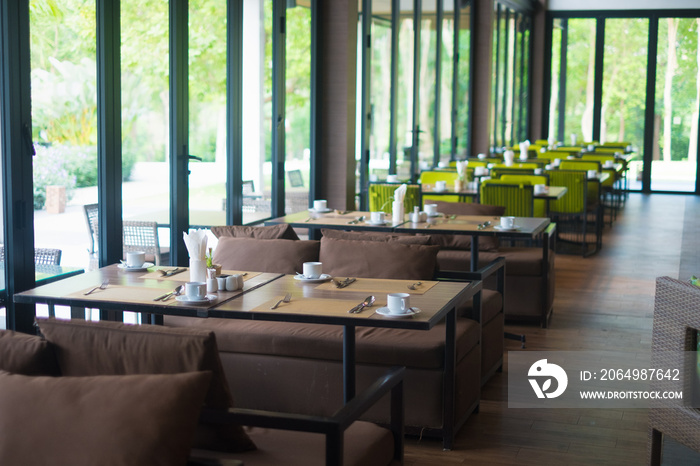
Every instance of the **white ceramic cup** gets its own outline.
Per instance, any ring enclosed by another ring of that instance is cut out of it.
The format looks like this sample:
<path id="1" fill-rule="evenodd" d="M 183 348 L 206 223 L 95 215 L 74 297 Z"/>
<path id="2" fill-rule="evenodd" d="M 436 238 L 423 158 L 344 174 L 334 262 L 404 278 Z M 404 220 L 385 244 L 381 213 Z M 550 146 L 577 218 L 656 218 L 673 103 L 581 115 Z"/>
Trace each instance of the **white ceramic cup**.
<path id="1" fill-rule="evenodd" d="M 438 214 L 437 210 L 439 205 L 435 204 L 425 204 L 424 207 L 427 216 L 435 216 Z"/>
<path id="2" fill-rule="evenodd" d="M 610 167 L 614 166 L 614 162 L 611 160 L 606 160 L 604 164 L 604 166 L 609 168 Z"/>
<path id="3" fill-rule="evenodd" d="M 596 178 L 598 175 L 598 171 L 596 170 L 588 170 L 588 178 Z"/>
<path id="4" fill-rule="evenodd" d="M 511 229 L 514 228 L 515 223 L 515 217 L 511 216 L 504 216 L 500 218 L 500 224 L 501 228 L 507 229 Z"/>
<path id="5" fill-rule="evenodd" d="M 546 164 L 548 165 L 545 165 L 545 169 L 548 170 L 550 170 L 554 167 L 550 164 Z"/>
<path id="6" fill-rule="evenodd" d="M 387 306 L 391 314 L 404 314 L 409 312 L 410 306 L 410 294 L 406 293 L 392 293 L 387 295 Z"/>
<path id="7" fill-rule="evenodd" d="M 546 185 L 544 184 L 535 184 L 534 187 L 534 193 L 537 194 L 545 193 L 546 191 Z"/>
<path id="8" fill-rule="evenodd" d="M 386 181 L 391 183 L 398 182 L 398 175 L 394 174 L 390 174 L 388 175 L 387 176 Z"/>
<path id="9" fill-rule="evenodd" d="M 438 180 L 435 184 L 435 190 L 438 191 L 442 191 L 446 190 L 447 186 L 446 185 L 446 181 L 442 180 Z"/>
<path id="10" fill-rule="evenodd" d="M 371 223 L 379 224 L 381 223 L 385 223 L 385 212 L 371 212 L 370 215 L 370 219 Z"/>
<path id="11" fill-rule="evenodd" d="M 303 274 L 305 278 L 310 279 L 317 279 L 321 276 L 322 272 L 322 262 L 303 262 Z"/>
<path id="12" fill-rule="evenodd" d="M 478 159 L 486 159 L 486 154 L 484 153 L 479 153 L 477 156 Z"/>
<path id="13" fill-rule="evenodd" d="M 478 176 L 484 175 L 487 171 L 485 167 L 478 166 L 480 167 L 474 167 L 474 174 Z"/>
<path id="14" fill-rule="evenodd" d="M 126 263 L 127 267 L 134 268 L 138 268 L 143 266 L 145 262 L 145 252 L 140 251 L 138 252 L 126 252 Z"/>
<path id="15" fill-rule="evenodd" d="M 541 168 L 536 168 L 533 173 L 536 175 L 542 175 L 543 173 L 543 169 Z"/>
<path id="16" fill-rule="evenodd" d="M 207 288 L 207 293 L 214 293 L 218 291 L 218 283 L 216 278 L 207 278 L 207 282 L 206 283 L 207 285 L 206 290 Z"/>
<path id="17" fill-rule="evenodd" d="M 221 275 L 216 278 L 217 282 L 218 289 L 222 291 L 224 291 L 227 289 L 226 284 L 227 279 L 228 275 Z"/>
<path id="18" fill-rule="evenodd" d="M 313 205 L 314 210 L 319 211 L 323 211 L 327 210 L 327 200 L 315 200 Z"/>
<path id="19" fill-rule="evenodd" d="M 206 297 L 207 285 L 205 282 L 186 282 L 185 285 L 185 294 L 187 298 L 192 299 L 203 299 Z"/>
<path id="20" fill-rule="evenodd" d="M 555 167 L 560 165 L 561 161 L 561 159 L 559 158 L 555 158 L 553 162 L 553 164 Z"/>

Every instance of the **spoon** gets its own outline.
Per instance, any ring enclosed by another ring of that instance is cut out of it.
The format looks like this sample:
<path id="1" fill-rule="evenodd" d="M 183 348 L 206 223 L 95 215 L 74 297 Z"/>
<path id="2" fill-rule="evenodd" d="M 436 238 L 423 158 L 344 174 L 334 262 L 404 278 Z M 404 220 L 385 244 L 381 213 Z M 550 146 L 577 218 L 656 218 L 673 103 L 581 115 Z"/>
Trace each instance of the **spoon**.
<path id="1" fill-rule="evenodd" d="M 350 310 L 349 313 L 360 313 L 366 307 L 368 307 L 372 305 L 375 301 L 375 297 L 373 296 L 368 296 L 364 301 L 357 306 Z"/>

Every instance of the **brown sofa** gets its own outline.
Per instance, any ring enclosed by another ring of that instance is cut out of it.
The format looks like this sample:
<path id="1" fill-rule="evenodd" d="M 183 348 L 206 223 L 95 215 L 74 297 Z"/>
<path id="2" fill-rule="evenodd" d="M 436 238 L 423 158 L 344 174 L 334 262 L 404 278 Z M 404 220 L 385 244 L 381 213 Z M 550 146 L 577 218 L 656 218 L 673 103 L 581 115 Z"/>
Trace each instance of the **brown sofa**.
<path id="1" fill-rule="evenodd" d="M 340 410 L 335 419 L 301 418 L 231 408 L 232 400 L 221 369 L 214 334 L 193 329 L 174 329 L 152 326 L 131 326 L 109 322 L 38 320 L 44 338 L 0 330 L 0 464 L 51 465 L 75 465 L 108 464 L 138 466 L 142 465 L 213 464 L 200 458 L 236 458 L 247 465 L 316 464 L 399 464 L 402 460 L 402 369 L 397 368 Z M 391 430 L 366 422 L 352 422 L 353 417 L 391 390 L 393 412 Z M 244 430 L 235 421 L 266 428 Z"/>
<path id="2" fill-rule="evenodd" d="M 238 404 L 250 408 L 298 412 L 319 415 L 327 414 L 330 408 L 342 400 L 342 328 L 335 326 L 215 319 L 165 318 L 165 325 L 212 329 L 217 336 L 222 362 Z M 444 354 L 446 329 L 444 323 L 427 332 L 360 327 L 356 328 L 357 386 L 360 390 L 379 374 L 395 364 L 405 366 L 406 432 L 443 437 L 447 446 L 451 445 L 453 434 L 478 407 L 480 397 L 481 327 L 475 320 L 459 316 L 456 327 L 456 366 L 446 371 L 455 375 L 445 381 Z M 390 235 L 371 241 L 323 237 L 320 241 L 243 238 L 232 235 L 220 236 L 213 260 L 225 269 L 288 273 L 299 271 L 304 260 L 322 260 L 325 273 L 342 276 L 427 280 L 433 278 L 436 270 L 438 247 L 424 244 L 425 238 L 414 241 Z M 445 382 L 455 385 L 455 404 L 452 408 L 444 402 Z M 363 419 L 381 422 L 388 421 L 380 406 L 369 411 Z M 244 388 L 234 374 L 248 373 L 249 388 Z M 308 253 L 315 250 L 317 258 L 311 259 Z M 310 390 L 308 380 L 315 381 Z M 273 394 L 262 398 L 261 393 Z"/>
<path id="3" fill-rule="evenodd" d="M 509 247 L 494 237 L 482 236 L 479 242 L 479 268 L 483 267 L 499 257 L 505 258 L 505 281 L 504 312 L 506 321 L 534 321 L 546 328 L 553 309 L 555 286 L 555 249 L 556 225 L 552 223 L 534 245 L 523 247 Z M 438 254 L 438 264 L 441 271 L 449 276 L 449 272 L 466 272 L 470 270 L 471 248 L 471 237 L 464 235 L 432 235 L 433 244 L 439 244 L 441 248 Z M 503 207 L 478 204 L 438 202 L 438 211 L 450 215 L 487 215 L 500 216 L 504 211 Z M 488 280 L 484 283 L 488 287 L 493 287 L 493 283 Z"/>

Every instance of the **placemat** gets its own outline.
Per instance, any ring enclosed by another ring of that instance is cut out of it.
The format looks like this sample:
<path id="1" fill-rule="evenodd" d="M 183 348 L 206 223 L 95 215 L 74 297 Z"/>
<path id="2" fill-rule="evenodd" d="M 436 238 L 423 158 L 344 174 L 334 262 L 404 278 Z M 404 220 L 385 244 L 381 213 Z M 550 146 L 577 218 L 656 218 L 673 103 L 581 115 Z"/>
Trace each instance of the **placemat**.
<path id="1" fill-rule="evenodd" d="M 152 300 L 170 290 L 165 290 L 161 288 L 137 287 L 114 285 L 110 285 L 104 290 L 98 289 L 86 296 L 85 293 L 94 287 L 89 287 L 77 292 L 66 295 L 69 297 L 83 298 L 98 301 L 120 301 L 126 303 L 159 303 Z"/>
<path id="2" fill-rule="evenodd" d="M 351 291 L 356 292 L 360 291 L 374 294 L 389 293 L 398 293 L 403 292 L 416 295 L 422 295 L 438 283 L 437 281 L 400 280 L 388 279 L 377 279 L 357 278 L 355 282 L 343 288 L 338 288 L 331 282 L 326 282 L 316 287 L 317 289 L 324 290 Z M 408 289 L 409 285 L 414 285 L 414 290 Z M 339 278 L 334 278 L 338 281 L 343 281 Z"/>
<path id="3" fill-rule="evenodd" d="M 344 316 L 361 318 L 368 317 L 373 314 L 376 309 L 382 305 L 387 305 L 375 303 L 372 307 L 365 308 L 365 312 L 349 314 L 348 311 L 359 304 L 361 300 L 347 300 L 297 297 L 293 296 L 291 302 L 287 303 L 281 303 L 276 309 L 272 310 L 270 308 L 285 296 L 281 295 L 253 309 L 253 311 L 261 312 L 266 311 L 281 313 L 324 316 Z"/>
<path id="4" fill-rule="evenodd" d="M 189 273 L 186 269 L 184 272 L 178 273 L 174 275 L 166 277 L 162 276 L 158 270 L 156 270 L 140 276 L 139 278 L 148 279 L 169 280 L 174 281 L 185 282 L 189 281 Z M 228 270 L 222 270 L 222 274 L 226 275 L 241 274 L 245 273 L 244 282 L 252 278 L 261 274 L 261 272 L 252 272 Z M 158 269 L 160 270 L 172 270 L 176 267 L 170 267 L 168 268 Z"/>

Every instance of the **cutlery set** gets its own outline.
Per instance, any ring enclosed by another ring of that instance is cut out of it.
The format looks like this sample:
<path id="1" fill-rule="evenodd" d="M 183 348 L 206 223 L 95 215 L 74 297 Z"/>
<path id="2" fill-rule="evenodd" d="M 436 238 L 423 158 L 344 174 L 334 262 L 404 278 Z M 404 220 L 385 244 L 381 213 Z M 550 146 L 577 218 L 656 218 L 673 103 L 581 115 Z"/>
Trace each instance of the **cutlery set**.
<path id="1" fill-rule="evenodd" d="M 272 307 L 269 308 L 272 310 L 277 309 L 279 305 L 283 303 L 287 303 L 291 302 L 291 293 L 287 293 L 284 297 L 285 298 L 281 299 L 275 303 Z"/>
<path id="2" fill-rule="evenodd" d="M 361 216 L 359 217 L 358 217 L 353 220 L 346 222 L 349 224 L 357 224 L 365 221 L 365 216 Z"/>
<path id="3" fill-rule="evenodd" d="M 84 293 L 84 295 L 89 295 L 99 289 L 102 290 L 106 289 L 109 283 L 109 282 L 108 278 L 107 280 L 104 280 L 101 285 L 95 287 Z"/>
<path id="4" fill-rule="evenodd" d="M 487 221 L 485 222 L 477 225 L 477 229 L 480 230 L 481 230 L 491 225 L 491 221 Z"/>
<path id="5" fill-rule="evenodd" d="M 359 304 L 348 311 L 348 313 L 359 313 L 363 311 L 365 307 L 371 307 L 372 305 L 375 301 L 375 297 L 373 296 L 368 296 L 364 301 Z"/>
<path id="6" fill-rule="evenodd" d="M 419 281 L 419 282 L 414 283 L 407 286 L 409 290 L 416 290 L 421 284 L 422 286 L 422 282 Z"/>
<path id="7" fill-rule="evenodd" d="M 355 282 L 357 280 L 354 278 L 347 278 L 344 280 L 340 281 L 336 280 L 332 280 L 333 284 L 338 288 L 344 288 Z"/>
<path id="8" fill-rule="evenodd" d="M 167 277 L 183 272 L 187 270 L 187 268 L 174 268 L 176 269 L 168 270 L 159 270 L 160 273 L 162 277 Z"/>
<path id="9" fill-rule="evenodd" d="M 155 301 L 164 301 L 168 300 L 172 295 L 177 296 L 181 295 L 184 289 L 184 285 L 179 285 L 172 291 L 164 294 L 153 299 Z"/>

